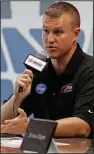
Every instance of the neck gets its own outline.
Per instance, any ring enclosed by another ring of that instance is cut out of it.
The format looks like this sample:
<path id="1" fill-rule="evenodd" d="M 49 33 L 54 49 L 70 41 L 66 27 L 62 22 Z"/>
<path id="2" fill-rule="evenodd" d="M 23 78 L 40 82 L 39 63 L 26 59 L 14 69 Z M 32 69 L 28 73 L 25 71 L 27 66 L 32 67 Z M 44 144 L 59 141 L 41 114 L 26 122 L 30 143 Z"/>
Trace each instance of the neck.
<path id="1" fill-rule="evenodd" d="M 73 45 L 71 49 L 67 54 L 60 57 L 56 59 L 51 59 L 51 61 L 55 70 L 58 75 L 64 72 L 65 69 L 72 56 L 76 49 L 77 45 L 77 43 Z"/>

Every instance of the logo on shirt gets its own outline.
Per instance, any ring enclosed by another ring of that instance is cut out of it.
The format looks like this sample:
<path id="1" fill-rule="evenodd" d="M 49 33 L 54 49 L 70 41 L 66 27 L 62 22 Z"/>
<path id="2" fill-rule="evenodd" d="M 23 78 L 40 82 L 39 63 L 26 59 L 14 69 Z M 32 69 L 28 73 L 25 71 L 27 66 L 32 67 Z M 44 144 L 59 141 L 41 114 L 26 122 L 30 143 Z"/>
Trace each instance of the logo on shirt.
<path id="1" fill-rule="evenodd" d="M 66 85 L 61 88 L 61 92 L 63 93 L 67 93 L 72 92 L 72 83 L 70 83 Z"/>
<path id="2" fill-rule="evenodd" d="M 36 92 L 39 94 L 43 94 L 47 88 L 45 84 L 38 84 L 36 87 Z"/>
<path id="3" fill-rule="evenodd" d="M 88 112 L 90 113 L 94 113 L 89 109 Z"/>

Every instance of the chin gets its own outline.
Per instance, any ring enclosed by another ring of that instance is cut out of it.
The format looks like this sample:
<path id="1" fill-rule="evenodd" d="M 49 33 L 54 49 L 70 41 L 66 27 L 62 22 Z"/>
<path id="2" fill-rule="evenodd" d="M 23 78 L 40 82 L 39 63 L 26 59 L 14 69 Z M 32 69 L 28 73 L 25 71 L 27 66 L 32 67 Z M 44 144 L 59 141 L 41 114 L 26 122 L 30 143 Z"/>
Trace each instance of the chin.
<path id="1" fill-rule="evenodd" d="M 63 55 L 54 54 L 50 54 L 48 53 L 49 58 L 54 59 L 58 59 L 62 57 Z"/>
<path id="2" fill-rule="evenodd" d="M 60 56 L 49 55 L 49 58 L 54 59 L 58 59 L 59 57 Z"/>

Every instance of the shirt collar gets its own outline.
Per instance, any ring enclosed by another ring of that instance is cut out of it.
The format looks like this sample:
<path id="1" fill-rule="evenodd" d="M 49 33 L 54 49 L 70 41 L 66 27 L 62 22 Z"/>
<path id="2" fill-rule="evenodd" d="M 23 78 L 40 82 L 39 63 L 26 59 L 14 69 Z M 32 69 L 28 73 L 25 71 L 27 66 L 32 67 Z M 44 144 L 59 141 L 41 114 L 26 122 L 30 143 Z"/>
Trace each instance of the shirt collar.
<path id="1" fill-rule="evenodd" d="M 60 76 L 62 75 L 69 76 L 73 76 L 76 72 L 78 68 L 78 66 L 79 66 L 82 59 L 84 55 L 84 53 L 81 48 L 79 44 L 77 42 L 77 47 L 69 62 L 67 65 L 66 69 L 65 70 Z M 50 75 L 56 75 L 57 76 L 55 71 L 50 60 L 49 59 L 48 66 Z"/>
<path id="2" fill-rule="evenodd" d="M 63 74 L 68 76 L 69 75 L 74 75 L 75 74 L 77 70 L 84 55 L 84 53 L 81 48 L 79 44 L 77 42 L 77 47 L 75 51 L 68 64 L 67 65 L 67 66 L 64 72 L 63 73 Z"/>

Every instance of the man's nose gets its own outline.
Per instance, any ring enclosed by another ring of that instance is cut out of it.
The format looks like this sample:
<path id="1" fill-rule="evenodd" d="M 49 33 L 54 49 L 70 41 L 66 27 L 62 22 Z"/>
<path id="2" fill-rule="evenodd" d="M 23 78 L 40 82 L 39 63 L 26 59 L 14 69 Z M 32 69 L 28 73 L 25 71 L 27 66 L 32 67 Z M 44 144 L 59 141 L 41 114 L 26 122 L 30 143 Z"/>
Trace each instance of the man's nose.
<path id="1" fill-rule="evenodd" d="M 55 38 L 53 34 L 51 33 L 49 33 L 48 37 L 48 41 L 49 43 L 53 43 L 55 40 Z"/>

